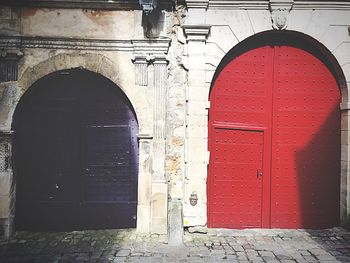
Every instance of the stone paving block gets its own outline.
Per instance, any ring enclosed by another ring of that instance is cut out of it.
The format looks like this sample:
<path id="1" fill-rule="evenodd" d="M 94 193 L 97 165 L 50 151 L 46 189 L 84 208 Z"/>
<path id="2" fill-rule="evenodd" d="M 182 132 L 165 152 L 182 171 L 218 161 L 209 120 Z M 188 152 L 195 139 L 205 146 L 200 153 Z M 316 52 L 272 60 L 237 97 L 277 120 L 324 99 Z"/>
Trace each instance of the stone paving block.
<path id="1" fill-rule="evenodd" d="M 0 262 L 28 262 L 29 259 L 43 262 L 47 260 L 46 256 L 50 255 L 50 263 L 54 257 L 60 258 L 60 262 L 111 262 L 188 262 L 251 262 L 266 262 L 271 263 L 275 262 L 318 263 L 332 263 L 339 262 L 350 263 L 350 233 L 343 230 L 336 239 L 330 239 L 329 235 L 333 231 L 315 231 L 315 233 L 324 235 L 313 236 L 310 233 L 310 239 L 305 239 L 301 231 L 297 232 L 299 236 L 293 237 L 293 232 L 286 240 L 271 239 L 272 236 L 258 236 L 259 231 L 255 231 L 253 236 L 245 235 L 240 232 L 240 236 L 222 237 L 214 236 L 215 230 L 209 235 L 194 235 L 193 241 L 187 242 L 185 247 L 172 248 L 159 241 L 159 236 L 152 237 L 142 236 L 134 233 L 135 237 L 132 242 L 123 240 L 129 240 L 128 235 L 134 232 L 120 230 L 115 232 L 107 230 L 103 231 L 77 231 L 69 233 L 52 233 L 48 234 L 38 233 L 19 233 L 7 243 L 0 242 Z M 263 234 L 270 233 L 265 229 Z M 90 244 L 95 241 L 93 248 Z"/>
<path id="2" fill-rule="evenodd" d="M 304 258 L 306 261 L 311 263 L 318 262 L 318 260 L 312 256 L 304 256 Z"/>
<path id="3" fill-rule="evenodd" d="M 128 249 L 120 249 L 122 250 L 118 250 L 115 255 L 117 257 L 124 257 L 129 256 L 130 252 L 130 250 Z"/>
<path id="4" fill-rule="evenodd" d="M 244 248 L 240 245 L 231 245 L 231 247 L 232 247 L 234 251 L 239 252 L 243 252 L 244 250 Z"/>

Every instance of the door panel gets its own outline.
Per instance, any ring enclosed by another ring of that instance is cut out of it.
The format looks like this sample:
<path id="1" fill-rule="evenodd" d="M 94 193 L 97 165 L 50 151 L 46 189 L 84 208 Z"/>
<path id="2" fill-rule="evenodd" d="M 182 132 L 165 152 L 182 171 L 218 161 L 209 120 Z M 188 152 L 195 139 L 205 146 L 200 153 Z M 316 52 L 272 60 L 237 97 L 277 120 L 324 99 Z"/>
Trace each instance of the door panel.
<path id="1" fill-rule="evenodd" d="M 120 125 L 118 126 L 94 126 L 86 127 L 85 133 L 86 139 L 85 160 L 84 165 L 85 169 L 83 182 L 82 219 L 91 216 L 91 212 L 99 214 L 105 214 L 105 217 L 97 217 L 95 223 L 101 227 L 105 226 L 118 228 L 121 224 L 125 227 L 136 227 L 137 189 L 137 179 L 135 172 L 134 148 L 131 142 L 136 140 L 136 135 L 128 125 Z M 115 220 L 117 216 L 118 220 Z"/>
<path id="2" fill-rule="evenodd" d="M 137 122 L 131 106 L 126 97 L 114 84 L 97 74 L 81 70 L 70 70 L 52 74 L 36 82 L 24 96 L 16 110 L 14 127 L 16 132 L 15 157 L 17 178 L 16 225 L 17 229 L 36 230 L 65 230 L 136 227 L 138 157 L 137 132 Z"/>
<path id="3" fill-rule="evenodd" d="M 215 127 L 213 149 L 215 152 L 214 158 L 211 159 L 212 168 L 211 173 L 210 194 L 211 192 L 209 227 L 232 227 L 236 228 L 257 227 L 261 227 L 262 197 L 262 180 L 263 162 L 262 158 L 263 150 L 263 132 L 259 131 L 240 130 Z"/>
<path id="4" fill-rule="evenodd" d="M 233 170 L 240 166 L 232 160 L 244 161 L 259 157 L 246 151 L 241 151 L 231 156 L 225 156 L 224 147 L 231 147 L 227 140 L 217 141 L 217 126 L 255 127 L 264 131 L 263 172 L 261 207 L 262 227 L 293 228 L 325 228 L 339 225 L 340 167 L 340 113 L 339 109 L 340 95 L 336 80 L 325 64 L 311 53 L 296 47 L 271 45 L 253 49 L 239 55 L 225 66 L 217 77 L 210 95 L 211 107 L 209 111 L 209 149 L 211 154 L 208 179 L 208 225 L 212 227 L 223 226 L 234 228 L 249 227 L 249 220 L 244 218 L 241 225 L 236 225 L 235 220 L 241 220 L 235 209 L 231 207 L 231 212 L 227 212 L 227 207 L 232 202 L 223 198 L 219 201 L 226 203 L 220 207 L 213 204 L 219 203 L 214 195 L 221 189 L 226 192 L 235 185 L 232 181 L 230 185 L 218 183 L 224 178 L 225 174 L 216 171 Z M 242 203 L 249 207 L 253 201 L 238 190 L 230 195 L 235 197 L 235 203 Z M 244 178 L 246 174 L 242 172 L 237 178 Z M 229 213 L 233 218 L 225 217 Z"/>
<path id="5" fill-rule="evenodd" d="M 331 73 L 321 61 L 306 51 L 294 47 L 280 46 L 275 46 L 274 83 L 272 154 L 273 158 L 272 167 L 271 212 L 271 227 L 288 228 L 321 228 L 334 226 L 339 223 L 339 193 L 340 133 L 339 90 L 335 79 Z"/>

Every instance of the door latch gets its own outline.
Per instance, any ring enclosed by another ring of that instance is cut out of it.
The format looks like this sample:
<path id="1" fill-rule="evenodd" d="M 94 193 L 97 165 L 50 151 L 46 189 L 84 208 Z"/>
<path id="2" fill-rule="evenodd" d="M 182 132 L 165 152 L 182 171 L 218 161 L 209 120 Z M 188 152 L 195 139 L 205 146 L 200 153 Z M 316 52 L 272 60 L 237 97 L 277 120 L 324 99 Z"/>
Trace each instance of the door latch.
<path id="1" fill-rule="evenodd" d="M 263 173 L 261 169 L 257 169 L 257 174 L 256 172 L 257 178 L 264 176 L 263 175 Z"/>

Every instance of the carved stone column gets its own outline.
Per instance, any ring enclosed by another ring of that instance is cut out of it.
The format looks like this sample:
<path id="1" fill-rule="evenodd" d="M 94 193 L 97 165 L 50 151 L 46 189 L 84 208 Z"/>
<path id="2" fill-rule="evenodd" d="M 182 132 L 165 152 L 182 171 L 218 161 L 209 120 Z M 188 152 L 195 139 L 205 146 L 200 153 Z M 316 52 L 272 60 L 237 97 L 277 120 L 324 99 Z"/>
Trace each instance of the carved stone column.
<path id="1" fill-rule="evenodd" d="M 13 173 L 11 159 L 12 161 L 12 141 L 13 131 L 0 131 L 0 236 L 4 236 L 7 238 L 9 238 L 13 230 L 14 225 L 15 203 L 15 185 L 13 179 Z"/>

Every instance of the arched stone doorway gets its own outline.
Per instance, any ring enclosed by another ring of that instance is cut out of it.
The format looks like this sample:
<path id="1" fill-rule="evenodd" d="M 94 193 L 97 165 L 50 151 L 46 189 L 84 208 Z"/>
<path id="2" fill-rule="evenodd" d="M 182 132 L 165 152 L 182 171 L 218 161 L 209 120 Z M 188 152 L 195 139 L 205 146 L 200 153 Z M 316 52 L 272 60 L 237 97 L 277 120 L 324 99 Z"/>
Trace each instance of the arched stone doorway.
<path id="1" fill-rule="evenodd" d="M 16 109 L 14 117 L 15 145 L 14 144 L 17 188 L 16 213 L 16 228 L 23 229 L 59 230 L 136 227 L 137 213 L 138 149 L 137 137 L 138 125 L 133 108 L 124 93 L 112 82 L 98 74 L 83 69 L 72 69 L 59 71 L 48 75 L 35 82 L 22 98 Z"/>
<path id="2" fill-rule="evenodd" d="M 340 92 L 336 75 L 328 59 L 323 56 L 319 50 L 306 41 L 286 35 L 263 34 L 259 37 L 246 41 L 233 50 L 224 60 L 215 77 L 210 96 L 209 125 L 209 145 L 210 154 L 208 181 L 208 227 L 245 228 L 268 227 L 275 228 L 324 228 L 339 225 L 340 187 Z"/>

